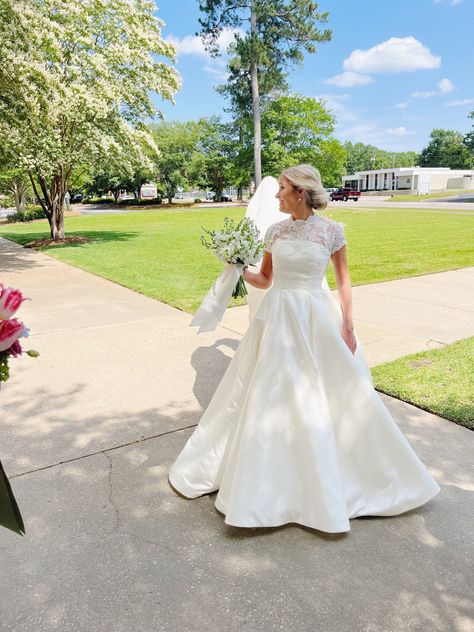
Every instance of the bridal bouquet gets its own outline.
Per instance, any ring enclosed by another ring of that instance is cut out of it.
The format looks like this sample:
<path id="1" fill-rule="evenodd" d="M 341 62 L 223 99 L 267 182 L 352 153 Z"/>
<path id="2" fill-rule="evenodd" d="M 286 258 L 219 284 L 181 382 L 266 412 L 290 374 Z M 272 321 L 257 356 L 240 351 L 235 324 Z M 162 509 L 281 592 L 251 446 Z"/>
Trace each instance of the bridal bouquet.
<path id="1" fill-rule="evenodd" d="M 236 224 L 232 219 L 225 217 L 222 231 L 218 231 L 203 229 L 207 236 L 202 236 L 201 241 L 206 248 L 212 251 L 219 260 L 229 264 L 237 264 L 243 267 L 250 265 L 254 265 L 261 259 L 263 251 L 263 243 L 260 239 L 259 231 L 252 220 L 248 218 L 244 218 Z M 234 298 L 246 296 L 247 291 L 241 274 L 232 295 Z"/>
<path id="2" fill-rule="evenodd" d="M 9 378 L 9 367 L 8 365 L 10 357 L 18 357 L 22 355 L 23 351 L 20 342 L 20 338 L 28 336 L 29 330 L 23 323 L 16 318 L 12 318 L 25 299 L 20 291 L 5 286 L 0 283 L 0 382 L 5 381 Z M 34 357 L 38 357 L 39 353 L 33 350 L 26 351 L 27 355 Z"/>
<path id="3" fill-rule="evenodd" d="M 262 257 L 264 244 L 260 237 L 259 232 L 253 221 L 247 216 L 237 223 L 226 216 L 223 228 L 219 231 L 203 229 L 206 235 L 201 238 L 202 243 L 207 249 L 211 250 L 218 259 L 227 265 L 206 296 L 191 322 L 192 326 L 199 326 L 199 333 L 206 331 L 213 331 L 221 319 L 231 297 L 245 296 L 247 292 L 242 276 L 243 268 L 249 265 L 255 265 Z"/>

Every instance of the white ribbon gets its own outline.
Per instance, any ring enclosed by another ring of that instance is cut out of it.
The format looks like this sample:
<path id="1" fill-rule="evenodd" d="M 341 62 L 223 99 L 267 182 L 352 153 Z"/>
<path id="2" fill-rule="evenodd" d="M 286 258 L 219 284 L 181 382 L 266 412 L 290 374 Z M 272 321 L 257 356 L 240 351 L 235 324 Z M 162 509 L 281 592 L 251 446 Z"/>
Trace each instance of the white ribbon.
<path id="1" fill-rule="evenodd" d="M 221 320 L 228 305 L 232 294 L 236 286 L 244 266 L 240 264 L 227 264 L 204 299 L 201 305 L 195 314 L 190 325 L 199 327 L 198 333 L 209 332 L 214 331 Z"/>

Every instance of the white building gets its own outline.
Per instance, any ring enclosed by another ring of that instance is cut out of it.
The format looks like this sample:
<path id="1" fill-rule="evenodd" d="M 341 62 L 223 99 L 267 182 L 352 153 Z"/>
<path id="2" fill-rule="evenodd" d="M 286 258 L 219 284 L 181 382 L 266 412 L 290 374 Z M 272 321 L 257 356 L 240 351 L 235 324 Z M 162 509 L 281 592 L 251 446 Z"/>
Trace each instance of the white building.
<path id="1" fill-rule="evenodd" d="M 397 168 L 363 171 L 357 172 L 353 175 L 347 175 L 342 178 L 343 186 L 364 192 L 369 195 L 391 195 L 395 190 L 399 194 L 412 194 L 419 195 L 455 189 L 474 189 L 474 170 L 465 169 L 453 170 L 449 168 L 415 167 Z"/>

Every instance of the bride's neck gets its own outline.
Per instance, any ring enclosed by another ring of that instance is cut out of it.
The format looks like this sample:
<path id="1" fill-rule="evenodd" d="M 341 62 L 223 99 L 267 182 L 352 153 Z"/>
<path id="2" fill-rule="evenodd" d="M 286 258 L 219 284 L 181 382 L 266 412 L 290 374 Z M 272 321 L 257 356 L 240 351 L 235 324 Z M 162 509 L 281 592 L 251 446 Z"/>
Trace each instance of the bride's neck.
<path id="1" fill-rule="evenodd" d="M 309 207 L 304 207 L 303 209 L 299 209 L 291 212 L 291 217 L 295 220 L 305 220 L 314 215 L 313 209 Z"/>

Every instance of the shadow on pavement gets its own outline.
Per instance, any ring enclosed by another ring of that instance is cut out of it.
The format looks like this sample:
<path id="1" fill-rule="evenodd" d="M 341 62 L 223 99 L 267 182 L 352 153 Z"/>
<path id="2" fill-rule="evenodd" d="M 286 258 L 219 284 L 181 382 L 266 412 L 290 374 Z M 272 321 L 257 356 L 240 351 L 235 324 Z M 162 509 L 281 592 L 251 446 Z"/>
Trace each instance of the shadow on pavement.
<path id="1" fill-rule="evenodd" d="M 23 541 L 6 531 L 0 532 L 0 550 L 4 572 L 0 583 L 5 609 L 1 619 L 7 630 L 65 630 L 71 625 L 75 631 L 117 632 L 155 630 L 238 632 L 244 629 L 268 632 L 278 629 L 314 632 L 431 630 L 436 632 L 467 631 L 471 611 L 464 538 L 451 517 L 466 518 L 466 493 L 456 488 L 445 488 L 438 499 L 398 517 L 352 519 L 350 533 L 332 535 L 293 525 L 272 529 L 242 529 L 228 526 L 214 507 L 215 494 L 187 502 L 173 493 L 166 480 L 169 468 L 191 431 L 177 432 L 13 479 L 13 486 L 24 515 L 27 532 Z M 456 514 L 464 501 L 465 516 Z"/>
<path id="2" fill-rule="evenodd" d="M 194 351 L 191 357 L 191 364 L 196 373 L 195 382 L 193 388 L 193 392 L 203 411 L 206 409 L 210 402 L 230 362 L 231 358 L 223 352 L 220 348 L 228 348 L 235 352 L 239 343 L 237 340 L 229 338 L 223 338 L 208 346 L 200 347 Z"/>

